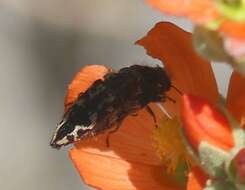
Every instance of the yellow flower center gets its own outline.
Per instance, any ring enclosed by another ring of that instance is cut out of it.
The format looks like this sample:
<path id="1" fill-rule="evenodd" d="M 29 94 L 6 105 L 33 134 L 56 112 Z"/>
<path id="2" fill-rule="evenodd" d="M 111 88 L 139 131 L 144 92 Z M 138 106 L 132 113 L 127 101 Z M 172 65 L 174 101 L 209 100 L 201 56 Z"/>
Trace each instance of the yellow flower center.
<path id="1" fill-rule="evenodd" d="M 173 119 L 166 119 L 162 120 L 158 125 L 158 129 L 157 127 L 153 132 L 153 145 L 156 150 L 157 155 L 159 156 L 167 170 L 168 173 L 174 173 L 179 165 L 180 164 L 186 164 L 190 169 L 191 163 L 191 157 L 187 151 L 187 150 L 182 139 L 182 137 L 180 131 L 180 125 L 177 119 L 175 118 Z"/>

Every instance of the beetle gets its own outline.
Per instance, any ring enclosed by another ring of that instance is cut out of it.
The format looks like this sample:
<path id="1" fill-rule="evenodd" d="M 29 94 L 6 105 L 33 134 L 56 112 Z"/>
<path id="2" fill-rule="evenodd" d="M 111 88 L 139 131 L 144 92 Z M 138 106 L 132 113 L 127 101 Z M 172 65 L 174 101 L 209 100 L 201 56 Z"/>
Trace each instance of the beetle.
<path id="1" fill-rule="evenodd" d="M 85 92 L 80 94 L 75 102 L 70 106 L 68 110 L 64 115 L 55 132 L 50 143 L 53 148 L 59 148 L 88 137 L 93 137 L 108 130 L 107 143 L 109 147 L 109 135 L 117 130 L 124 119 L 129 115 L 134 114 L 144 107 L 157 123 L 154 113 L 148 105 L 151 102 L 163 102 L 167 100 L 175 101 L 166 95 L 166 93 L 172 87 L 177 88 L 172 85 L 169 77 L 163 68 L 158 66 L 154 67 L 139 65 L 133 65 L 121 69 L 117 72 L 109 72 L 101 79 L 96 80 Z"/>

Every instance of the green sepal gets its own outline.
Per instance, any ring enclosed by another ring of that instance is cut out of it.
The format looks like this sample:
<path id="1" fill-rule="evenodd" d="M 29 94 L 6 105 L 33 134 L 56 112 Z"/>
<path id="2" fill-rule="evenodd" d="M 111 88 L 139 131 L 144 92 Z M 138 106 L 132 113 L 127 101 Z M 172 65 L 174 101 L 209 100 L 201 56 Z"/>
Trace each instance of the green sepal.
<path id="1" fill-rule="evenodd" d="M 206 182 L 206 187 L 202 190 L 237 190 L 237 189 L 234 185 L 234 184 L 229 181 L 223 180 L 208 180 L 207 184 Z"/>
<path id="2" fill-rule="evenodd" d="M 215 18 L 217 19 L 212 20 L 205 24 L 205 27 L 210 30 L 215 31 L 213 30 L 218 30 L 223 21 L 223 19 L 219 18 Z"/>
<path id="3" fill-rule="evenodd" d="M 191 144 L 190 144 L 186 135 L 185 136 L 184 128 L 182 127 L 180 127 L 179 132 L 180 130 L 180 134 L 182 138 L 184 144 L 186 148 L 186 149 L 191 156 L 194 162 L 198 164 L 199 163 L 200 163 L 199 157 L 197 153 L 193 148 Z"/>
<path id="4" fill-rule="evenodd" d="M 245 188 L 245 184 L 240 182 L 239 176 L 237 174 L 237 169 L 235 165 L 234 160 L 239 151 L 245 147 L 241 147 L 239 148 L 233 148 L 230 152 L 229 159 L 226 160 L 225 167 L 227 175 L 230 181 L 231 181 L 236 185 L 237 189 L 242 190 L 244 190 Z"/>
<path id="5" fill-rule="evenodd" d="M 232 129 L 232 133 L 234 141 L 233 155 L 234 154 L 236 154 L 238 150 L 245 146 L 245 130 L 242 128 L 241 127 L 237 120 L 233 117 L 227 109 L 224 100 L 224 98 L 220 95 L 219 107 L 220 109 L 228 120 L 230 125 Z M 235 149 L 236 151 L 234 151 Z"/>
<path id="6" fill-rule="evenodd" d="M 182 186 L 186 186 L 187 180 L 187 174 L 189 170 L 188 166 L 187 166 L 186 162 L 182 162 L 178 164 L 176 170 L 175 169 L 175 173 L 174 177 L 177 183 Z"/>
<path id="7" fill-rule="evenodd" d="M 231 66 L 238 72 L 242 74 L 243 75 L 245 75 L 245 56 L 238 57 L 234 57 L 227 52 L 224 47 L 224 36 L 221 35 L 218 31 L 210 29 L 210 27 L 206 27 L 198 25 L 194 28 L 192 39 L 193 41 L 193 45 L 198 54 L 207 59 L 211 61 L 222 62 L 228 63 Z"/>
<path id="8" fill-rule="evenodd" d="M 198 149 L 199 155 L 199 157 L 201 161 L 201 165 L 202 167 L 210 176 L 220 178 L 224 178 L 226 177 L 225 166 L 225 161 L 229 158 L 229 154 L 221 149 L 218 148 L 204 141 L 202 142 L 201 142 Z"/>
<path id="9" fill-rule="evenodd" d="M 229 161 L 227 165 L 227 169 L 226 170 L 228 171 L 226 171 L 230 179 L 230 180 L 235 181 L 236 177 L 236 168 L 233 160 L 231 161 Z"/>
<path id="10" fill-rule="evenodd" d="M 232 65 L 235 70 L 241 74 L 245 76 L 245 58 L 243 57 L 241 58 L 234 58 L 231 62 Z"/>
<path id="11" fill-rule="evenodd" d="M 205 27 L 201 26 L 197 26 L 194 28 L 193 37 L 193 44 L 197 52 L 202 56 L 208 59 L 213 61 L 226 62 L 230 62 L 231 57 L 226 53 L 224 47 L 223 43 L 223 39 L 219 33 L 217 31 L 211 30 Z"/>
<path id="12" fill-rule="evenodd" d="M 235 143 L 235 148 L 240 148 L 245 146 L 245 133 L 244 128 L 243 130 L 240 126 L 240 128 L 233 128 L 232 132 Z"/>

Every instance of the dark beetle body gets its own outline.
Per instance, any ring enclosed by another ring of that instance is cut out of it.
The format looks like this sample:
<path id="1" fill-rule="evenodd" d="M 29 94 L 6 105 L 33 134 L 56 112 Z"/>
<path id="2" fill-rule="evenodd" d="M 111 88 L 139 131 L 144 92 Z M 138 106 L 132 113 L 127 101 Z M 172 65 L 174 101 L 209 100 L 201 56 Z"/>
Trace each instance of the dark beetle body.
<path id="1" fill-rule="evenodd" d="M 103 80 L 100 79 L 95 81 L 88 90 L 81 94 L 65 114 L 62 121 L 57 128 L 55 133 L 51 142 L 51 146 L 55 148 L 60 148 L 61 146 L 69 144 L 89 136 L 94 136 L 114 127 L 122 122 L 124 118 L 130 114 L 132 114 L 144 107 L 151 102 L 161 102 L 166 99 L 165 92 L 169 90 L 171 86 L 171 82 L 164 70 L 160 67 L 153 67 L 137 65 L 134 65 L 129 67 L 123 68 L 116 73 L 111 72 L 105 75 Z"/>

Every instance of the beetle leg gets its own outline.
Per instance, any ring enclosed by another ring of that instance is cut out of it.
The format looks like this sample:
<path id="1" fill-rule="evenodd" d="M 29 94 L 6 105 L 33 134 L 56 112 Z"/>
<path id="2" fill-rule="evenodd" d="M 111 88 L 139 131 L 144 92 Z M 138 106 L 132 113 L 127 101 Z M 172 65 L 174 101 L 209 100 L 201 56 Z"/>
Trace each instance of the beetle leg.
<path id="1" fill-rule="evenodd" d="M 151 109 L 149 105 L 146 106 L 146 111 L 151 115 L 154 121 L 156 129 L 157 127 L 158 129 L 157 121 L 156 117 L 152 109 Z"/>
<path id="2" fill-rule="evenodd" d="M 134 116 L 138 116 L 138 113 L 133 113 L 129 115 L 136 117 Z"/>
<path id="3" fill-rule="evenodd" d="M 109 139 L 110 135 L 114 133 L 120 128 L 122 121 L 120 121 L 113 130 L 112 130 L 107 133 L 106 140 L 106 144 L 108 148 L 110 146 Z"/>

